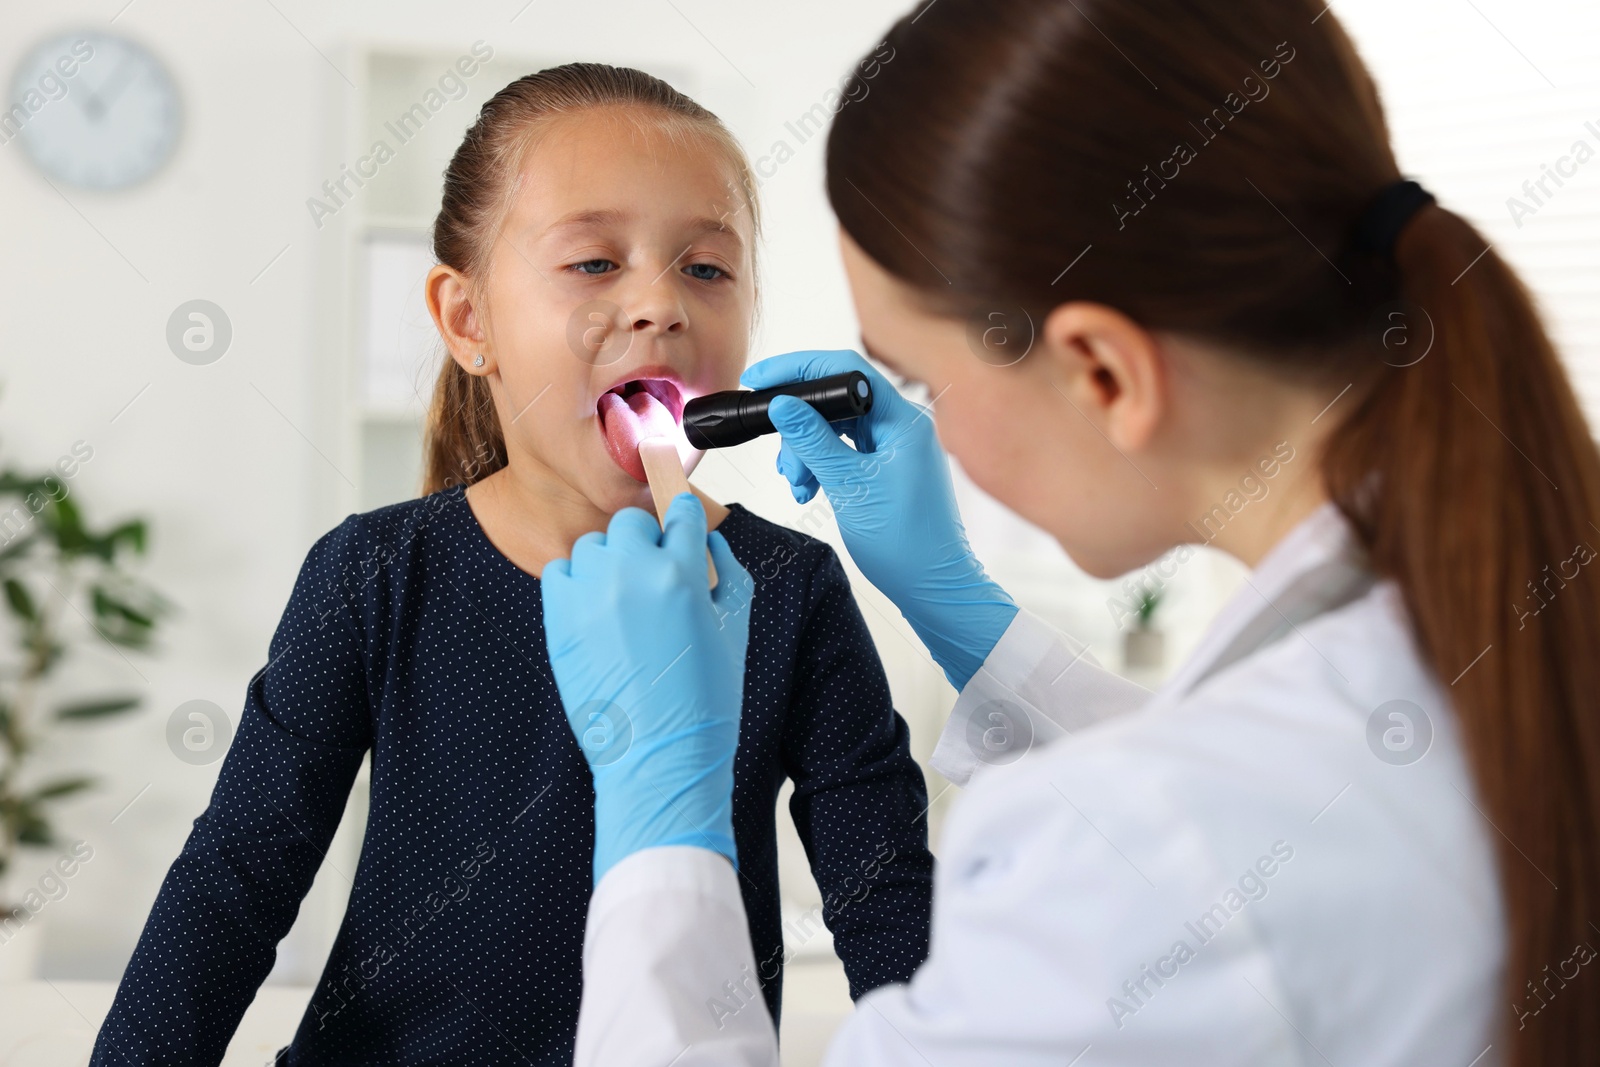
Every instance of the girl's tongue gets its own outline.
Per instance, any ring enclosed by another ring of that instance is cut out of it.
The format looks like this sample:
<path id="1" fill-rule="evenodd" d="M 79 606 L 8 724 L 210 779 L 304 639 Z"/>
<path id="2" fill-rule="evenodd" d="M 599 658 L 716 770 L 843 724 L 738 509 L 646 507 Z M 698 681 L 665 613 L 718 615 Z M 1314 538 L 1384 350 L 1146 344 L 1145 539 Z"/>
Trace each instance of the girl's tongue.
<path id="1" fill-rule="evenodd" d="M 614 461 L 635 480 L 645 484 L 647 478 L 638 454 L 638 445 L 641 440 L 653 436 L 664 436 L 675 441 L 681 433 L 674 410 L 662 398 L 663 389 L 674 389 L 668 382 L 629 382 L 620 392 L 609 392 L 600 396 L 597 408 L 607 449 Z"/>

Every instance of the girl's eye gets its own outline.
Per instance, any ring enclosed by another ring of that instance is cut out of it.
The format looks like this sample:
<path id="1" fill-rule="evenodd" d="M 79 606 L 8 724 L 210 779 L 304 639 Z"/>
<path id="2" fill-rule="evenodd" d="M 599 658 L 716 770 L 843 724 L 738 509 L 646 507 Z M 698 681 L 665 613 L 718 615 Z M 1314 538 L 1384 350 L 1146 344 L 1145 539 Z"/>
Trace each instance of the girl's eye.
<path id="1" fill-rule="evenodd" d="M 603 259 L 593 259 L 574 264 L 571 268 L 583 273 L 596 276 L 609 272 L 609 268 L 615 268 L 616 264 L 609 260 Z"/>
<path id="2" fill-rule="evenodd" d="M 705 281 L 713 281 L 720 277 L 728 276 L 726 271 L 711 264 L 706 263 L 688 264 L 684 269 L 697 279 Z"/>

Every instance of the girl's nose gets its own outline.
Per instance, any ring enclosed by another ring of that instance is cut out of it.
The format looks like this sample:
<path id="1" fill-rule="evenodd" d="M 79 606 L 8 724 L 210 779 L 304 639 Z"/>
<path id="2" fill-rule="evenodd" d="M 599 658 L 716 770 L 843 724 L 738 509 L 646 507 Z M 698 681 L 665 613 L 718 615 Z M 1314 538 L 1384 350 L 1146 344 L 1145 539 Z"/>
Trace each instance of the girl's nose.
<path id="1" fill-rule="evenodd" d="M 683 332 L 687 322 L 686 317 L 676 313 L 674 309 L 660 308 L 639 316 L 633 322 L 632 327 L 636 332 L 654 329 L 662 333 Z"/>
<path id="2" fill-rule="evenodd" d="M 653 331 L 662 334 L 684 333 L 688 325 L 687 311 L 680 296 L 673 272 L 676 264 L 672 264 L 662 271 L 628 303 L 634 332 Z"/>

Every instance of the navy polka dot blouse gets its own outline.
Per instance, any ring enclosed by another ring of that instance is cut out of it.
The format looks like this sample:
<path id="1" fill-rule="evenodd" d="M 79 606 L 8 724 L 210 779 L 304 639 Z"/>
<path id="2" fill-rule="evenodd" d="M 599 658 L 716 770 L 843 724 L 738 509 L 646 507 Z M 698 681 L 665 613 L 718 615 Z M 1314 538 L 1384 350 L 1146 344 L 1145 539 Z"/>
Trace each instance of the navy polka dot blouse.
<path id="1" fill-rule="evenodd" d="M 370 820 L 342 927 L 297 1033 L 278 1061 L 289 1064 L 562 1064 L 571 1062 L 581 986 L 581 947 L 592 878 L 593 794 L 590 773 L 564 716 L 548 661 L 538 582 L 492 546 L 458 487 L 348 518 L 312 546 L 270 647 L 270 662 L 250 681 L 239 727 L 208 805 L 166 876 L 93 1051 L 92 1064 L 216 1064 L 265 976 L 325 855 L 364 755 L 372 757 Z M 762 520 L 736 504 L 719 528 L 756 582 L 735 780 L 734 825 L 744 899 L 766 1004 L 777 1019 L 785 948 L 780 918 L 775 817 L 777 792 L 786 777 L 796 783 L 790 810 L 824 898 L 823 914 L 855 995 L 910 976 L 927 955 L 932 865 L 925 829 L 926 790 L 871 641 L 838 560 L 828 545 Z M 816 931 L 816 915 L 789 928 L 790 950 Z"/>

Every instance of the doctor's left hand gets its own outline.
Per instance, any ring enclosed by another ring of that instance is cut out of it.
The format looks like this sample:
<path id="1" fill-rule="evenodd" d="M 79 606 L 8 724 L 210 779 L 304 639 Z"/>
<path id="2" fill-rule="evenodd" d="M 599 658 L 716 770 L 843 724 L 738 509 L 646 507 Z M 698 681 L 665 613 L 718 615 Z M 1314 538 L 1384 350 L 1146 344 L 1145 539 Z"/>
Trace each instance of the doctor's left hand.
<path id="1" fill-rule="evenodd" d="M 594 881 L 631 852 L 658 845 L 694 845 L 723 853 L 737 866 L 731 820 L 734 754 L 737 747 L 753 582 L 719 532 L 708 534 L 704 506 L 691 492 L 673 499 L 666 513 L 664 531 L 644 509 L 627 508 L 615 513 L 605 533 L 587 533 L 574 544 L 570 560 L 552 560 L 540 574 L 544 621 L 553 674 L 569 721 L 593 773 L 596 797 Z M 708 546 L 720 581 L 714 592 L 709 586 L 705 556 Z"/>

